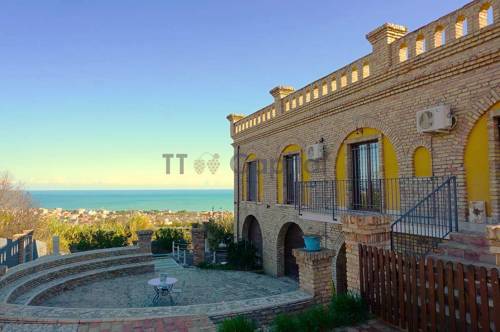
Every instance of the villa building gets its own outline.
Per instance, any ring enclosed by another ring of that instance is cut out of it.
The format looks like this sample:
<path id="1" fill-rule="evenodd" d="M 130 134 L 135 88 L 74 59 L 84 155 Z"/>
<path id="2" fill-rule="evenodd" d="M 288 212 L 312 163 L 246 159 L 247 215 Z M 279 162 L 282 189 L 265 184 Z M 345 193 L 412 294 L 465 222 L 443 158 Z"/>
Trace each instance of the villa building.
<path id="1" fill-rule="evenodd" d="M 405 26 L 386 23 L 365 35 L 373 48 L 371 53 L 297 90 L 288 86 L 279 86 L 271 90 L 273 103 L 247 116 L 232 114 L 228 116 L 235 155 L 239 161 L 235 166 L 235 232 L 237 237 L 251 240 L 256 245 L 265 271 L 271 275 L 297 277 L 298 271 L 292 249 L 304 246 L 302 234 L 314 234 L 320 237 L 322 247 L 334 250 L 336 254 L 332 262 L 333 281 L 339 291 L 346 288 L 349 256 L 355 249 L 345 245 L 350 218 L 361 218 L 361 223 L 375 216 L 387 220 L 390 233 L 387 239 L 393 250 L 419 255 L 448 254 L 457 258 L 490 264 L 498 264 L 495 256 L 480 246 L 464 250 L 463 244 L 469 245 L 485 233 L 486 225 L 500 223 L 500 23 L 500 0 L 477 0 L 414 31 L 408 32 Z"/>

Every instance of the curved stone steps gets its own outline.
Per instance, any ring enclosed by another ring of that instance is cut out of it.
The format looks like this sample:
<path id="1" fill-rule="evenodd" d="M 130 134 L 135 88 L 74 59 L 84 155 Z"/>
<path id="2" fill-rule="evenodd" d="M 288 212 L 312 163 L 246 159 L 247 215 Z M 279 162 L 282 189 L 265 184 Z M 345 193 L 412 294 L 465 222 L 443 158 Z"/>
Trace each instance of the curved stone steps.
<path id="1" fill-rule="evenodd" d="M 27 292 L 15 299 L 14 304 L 33 305 L 39 305 L 49 298 L 57 295 L 63 291 L 69 290 L 79 286 L 109 278 L 113 278 L 121 276 L 146 273 L 154 271 L 154 264 L 151 262 L 139 262 L 127 264 L 115 265 L 106 268 L 94 269 L 60 278 L 42 284 L 37 287 L 31 289 Z"/>
<path id="2" fill-rule="evenodd" d="M 59 266 L 96 259 L 108 257 L 114 257 L 124 255 L 138 254 L 138 246 L 130 246 L 128 247 L 102 249 L 82 252 L 64 256 L 54 255 L 42 257 L 30 262 L 15 266 L 9 269 L 6 275 L 0 278 L 0 290 L 3 289 L 10 284 L 16 282 L 20 279 L 33 274 Z"/>
<path id="3" fill-rule="evenodd" d="M 136 254 L 128 255 L 107 256 L 100 258 L 83 261 L 78 261 L 74 263 L 57 266 L 49 269 L 45 269 L 33 274 L 25 276 L 8 285 L 11 287 L 3 288 L 0 292 L 3 302 L 15 302 L 16 298 L 20 297 L 31 289 L 37 287 L 53 280 L 56 280 L 70 275 L 74 275 L 82 272 L 109 267 L 112 266 L 143 262 L 150 262 L 152 259 L 151 255 L 134 253 Z"/>

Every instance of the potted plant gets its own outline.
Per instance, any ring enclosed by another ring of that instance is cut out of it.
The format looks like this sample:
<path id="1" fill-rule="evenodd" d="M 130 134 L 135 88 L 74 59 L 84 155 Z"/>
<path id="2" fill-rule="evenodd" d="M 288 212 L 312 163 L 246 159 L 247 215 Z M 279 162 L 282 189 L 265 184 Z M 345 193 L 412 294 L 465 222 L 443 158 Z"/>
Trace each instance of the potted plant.
<path id="1" fill-rule="evenodd" d="M 317 251 L 321 250 L 320 243 L 320 236 L 315 234 L 304 234 L 303 237 L 306 251 Z"/>

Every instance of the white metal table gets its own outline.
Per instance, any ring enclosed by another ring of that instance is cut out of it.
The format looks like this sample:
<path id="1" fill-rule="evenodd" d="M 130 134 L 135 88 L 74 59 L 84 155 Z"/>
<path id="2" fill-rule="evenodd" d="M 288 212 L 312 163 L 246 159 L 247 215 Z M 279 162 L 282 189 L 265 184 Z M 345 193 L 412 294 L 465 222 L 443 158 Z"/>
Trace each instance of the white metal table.
<path id="1" fill-rule="evenodd" d="M 159 303 L 158 302 L 161 296 L 169 296 L 172 304 L 173 304 L 172 291 L 174 284 L 178 281 L 177 279 L 172 277 L 167 277 L 164 283 L 160 282 L 160 278 L 155 278 L 148 281 L 148 285 L 152 286 L 155 292 L 155 295 L 153 299 L 153 304 Z"/>

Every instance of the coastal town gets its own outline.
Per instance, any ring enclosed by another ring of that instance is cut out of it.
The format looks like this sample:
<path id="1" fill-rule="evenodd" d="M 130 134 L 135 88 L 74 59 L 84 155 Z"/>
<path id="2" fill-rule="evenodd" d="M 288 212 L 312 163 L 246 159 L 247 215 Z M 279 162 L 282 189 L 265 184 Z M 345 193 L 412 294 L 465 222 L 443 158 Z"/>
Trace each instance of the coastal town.
<path id="1" fill-rule="evenodd" d="M 36 214 L 43 218 L 54 218 L 58 220 L 74 224 L 91 224 L 106 221 L 111 221 L 122 222 L 137 216 L 144 216 L 148 218 L 154 226 L 161 226 L 180 227 L 196 223 L 205 222 L 209 220 L 222 220 L 228 218 L 232 218 L 234 212 L 221 210 L 203 211 L 192 211 L 152 210 L 133 210 L 115 211 L 103 209 L 87 209 L 67 210 L 60 208 L 51 209 L 43 208 L 36 209 Z"/>

